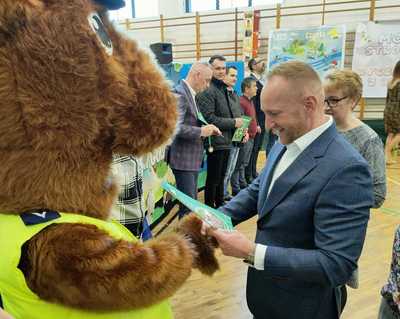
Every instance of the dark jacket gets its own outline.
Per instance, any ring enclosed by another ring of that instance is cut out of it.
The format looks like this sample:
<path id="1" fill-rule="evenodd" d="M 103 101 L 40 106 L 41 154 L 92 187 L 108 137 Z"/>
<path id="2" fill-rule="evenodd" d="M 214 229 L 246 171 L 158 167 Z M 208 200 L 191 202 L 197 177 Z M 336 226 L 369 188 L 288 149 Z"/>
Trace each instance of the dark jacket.
<path id="1" fill-rule="evenodd" d="M 211 137 L 211 143 L 214 150 L 224 150 L 229 149 L 233 146 L 231 141 L 235 130 L 235 122 L 234 118 L 241 116 L 239 101 L 238 104 L 239 109 L 233 105 L 232 99 L 235 99 L 234 95 L 230 96 L 228 94 L 227 87 L 224 82 L 213 78 L 209 88 L 202 92 L 196 95 L 197 106 L 204 117 L 209 124 L 213 124 L 219 128 L 223 135 L 221 136 L 215 136 Z M 208 143 L 209 138 L 204 140 Z"/>
<path id="2" fill-rule="evenodd" d="M 261 128 L 263 130 L 265 130 L 265 115 L 261 108 L 261 104 L 260 97 L 262 89 L 264 85 L 258 80 L 254 74 L 249 75 L 256 80 L 257 89 L 257 93 L 256 96 L 254 96 L 252 100 L 256 111 L 256 116 L 258 124 Z"/>

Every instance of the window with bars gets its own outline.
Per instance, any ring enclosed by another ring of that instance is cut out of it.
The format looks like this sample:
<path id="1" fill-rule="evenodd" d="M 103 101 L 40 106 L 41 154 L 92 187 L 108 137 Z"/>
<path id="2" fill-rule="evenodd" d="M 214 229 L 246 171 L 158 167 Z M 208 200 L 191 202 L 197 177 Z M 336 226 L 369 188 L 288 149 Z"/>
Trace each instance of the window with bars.
<path id="1" fill-rule="evenodd" d="M 219 1 L 213 0 L 186 0 L 186 11 L 189 12 L 204 11 L 211 10 L 215 10 L 219 8 L 217 6 Z"/>
<path id="2" fill-rule="evenodd" d="M 240 7 L 248 7 L 249 5 L 249 1 L 247 0 L 220 0 L 219 3 L 219 9 L 226 9 Z"/>
<path id="3" fill-rule="evenodd" d="M 119 10 L 111 11 L 109 13 L 111 20 L 121 20 L 133 18 L 142 18 L 158 16 L 159 14 L 159 0 L 125 0 L 125 6 Z"/>
<path id="4" fill-rule="evenodd" d="M 185 0 L 186 12 L 194 12 L 198 11 L 211 10 L 226 9 L 240 7 L 251 7 L 267 5 L 274 5 L 279 3 L 283 4 L 284 0 Z"/>

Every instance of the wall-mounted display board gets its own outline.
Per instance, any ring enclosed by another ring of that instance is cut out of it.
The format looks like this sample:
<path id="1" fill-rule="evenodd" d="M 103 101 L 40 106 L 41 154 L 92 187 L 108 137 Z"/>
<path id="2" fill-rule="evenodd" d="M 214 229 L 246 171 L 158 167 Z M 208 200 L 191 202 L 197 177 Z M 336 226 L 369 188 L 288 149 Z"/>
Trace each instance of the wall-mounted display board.
<path id="1" fill-rule="evenodd" d="M 353 58 L 352 69 L 362 77 L 363 83 L 363 93 L 365 98 L 382 98 L 386 97 L 388 82 L 392 76 L 392 72 L 395 64 L 400 60 L 400 24 L 384 24 L 370 22 L 366 23 L 361 23 L 357 26 Z"/>
<path id="2" fill-rule="evenodd" d="M 344 58 L 346 34 L 345 25 L 339 26 L 325 26 L 301 29 L 285 30 L 274 30 L 270 32 L 269 40 L 268 69 L 271 70 L 280 63 L 292 60 L 299 60 L 310 64 L 319 74 L 322 78 L 330 71 L 337 68 L 341 69 L 344 65 Z"/>

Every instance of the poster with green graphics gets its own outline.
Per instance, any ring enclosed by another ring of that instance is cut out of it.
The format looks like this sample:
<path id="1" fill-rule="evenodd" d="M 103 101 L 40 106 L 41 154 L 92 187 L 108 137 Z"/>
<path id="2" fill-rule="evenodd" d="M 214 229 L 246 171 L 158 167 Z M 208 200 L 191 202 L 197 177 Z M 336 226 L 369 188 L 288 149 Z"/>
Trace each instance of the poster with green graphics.
<path id="1" fill-rule="evenodd" d="M 243 121 L 243 125 L 235 130 L 234 137 L 233 135 L 232 142 L 241 142 L 243 138 L 245 135 L 245 133 L 249 126 L 252 119 L 251 117 L 246 116 L 242 116 Z"/>
<path id="2" fill-rule="evenodd" d="M 232 222 L 230 217 L 217 210 L 206 205 L 194 199 L 180 191 L 176 188 L 166 182 L 162 182 L 162 188 L 187 207 L 194 213 L 202 220 L 210 226 L 213 227 L 218 228 L 229 231 L 233 231 L 233 227 Z"/>

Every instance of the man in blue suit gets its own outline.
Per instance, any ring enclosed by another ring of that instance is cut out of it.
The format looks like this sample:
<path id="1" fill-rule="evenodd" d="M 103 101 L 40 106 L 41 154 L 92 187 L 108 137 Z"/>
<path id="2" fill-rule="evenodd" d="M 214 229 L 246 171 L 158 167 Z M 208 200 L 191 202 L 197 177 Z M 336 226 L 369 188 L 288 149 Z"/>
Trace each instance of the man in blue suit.
<path id="1" fill-rule="evenodd" d="M 255 243 L 236 231 L 230 233 L 209 228 L 208 232 L 217 239 L 224 254 L 244 259 L 250 264 L 247 282 L 247 300 L 249 308 L 256 319 L 339 319 L 344 303 L 345 284 L 357 266 L 365 238 L 370 209 L 374 203 L 372 180 L 368 165 L 355 149 L 338 134 L 331 118 L 324 114 L 324 96 L 320 80 L 316 72 L 305 63 L 293 61 L 278 65 L 269 75 L 268 85 L 263 89 L 261 97 L 262 108 L 266 116 L 266 125 L 279 135 L 279 143 L 274 146 L 269 155 L 266 166 L 260 175 L 247 189 L 243 190 L 231 201 L 220 209 L 232 218 L 235 225 L 258 214 Z"/>
<path id="2" fill-rule="evenodd" d="M 181 191 L 195 199 L 197 198 L 197 180 L 204 152 L 203 143 L 203 139 L 213 135 L 221 135 L 220 131 L 215 125 L 204 123 L 204 122 L 195 101 L 195 95 L 208 87 L 212 76 L 212 69 L 206 64 L 197 62 L 192 65 L 187 77 L 180 82 L 173 91 L 177 94 L 180 119 L 177 132 L 172 144 L 167 148 L 167 159 L 175 177 L 177 188 Z M 185 206 L 181 205 L 178 213 L 180 218 L 189 211 Z"/>

